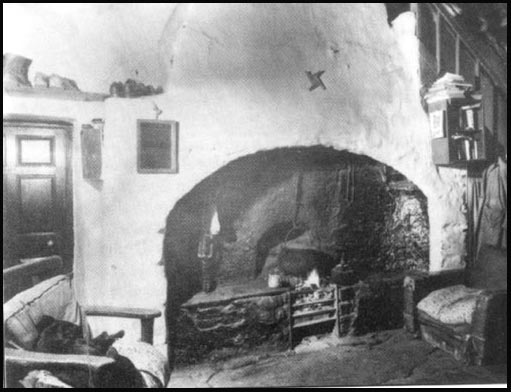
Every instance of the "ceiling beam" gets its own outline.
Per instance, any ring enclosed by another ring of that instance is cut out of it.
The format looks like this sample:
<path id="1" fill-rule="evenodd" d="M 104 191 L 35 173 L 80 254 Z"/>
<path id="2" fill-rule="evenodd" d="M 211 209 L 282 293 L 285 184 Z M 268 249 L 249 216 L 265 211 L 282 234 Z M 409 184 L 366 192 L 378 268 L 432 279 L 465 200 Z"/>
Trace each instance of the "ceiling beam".
<path id="1" fill-rule="evenodd" d="M 507 96 L 507 53 L 494 45 L 488 45 L 488 40 L 484 39 L 476 34 L 470 31 L 457 20 L 457 18 L 453 18 L 449 8 L 445 3 L 428 3 L 443 16 L 443 18 L 459 35 L 460 39 L 475 58 L 480 61 L 482 66 L 499 89 Z"/>

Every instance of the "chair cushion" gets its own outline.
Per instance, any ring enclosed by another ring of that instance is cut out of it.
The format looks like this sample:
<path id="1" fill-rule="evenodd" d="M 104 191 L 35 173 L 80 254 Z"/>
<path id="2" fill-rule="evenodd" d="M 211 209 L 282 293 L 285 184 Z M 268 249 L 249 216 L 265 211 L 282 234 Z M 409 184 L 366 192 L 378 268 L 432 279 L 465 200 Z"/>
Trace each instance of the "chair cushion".
<path id="1" fill-rule="evenodd" d="M 75 298 L 71 283 L 70 277 L 63 275 L 59 275 L 44 281 L 18 294 L 4 304 L 4 328 L 6 335 L 6 340 L 12 340 L 23 348 L 31 351 L 39 335 L 36 326 L 45 314 L 59 320 L 64 320 L 73 323 L 77 325 L 81 325 L 81 313 L 80 308 Z"/>
<path id="2" fill-rule="evenodd" d="M 129 341 L 125 339 L 120 339 L 115 342 L 112 347 L 121 355 L 127 357 L 141 373 L 143 377 L 147 387 L 161 388 L 165 388 L 170 378 L 170 371 L 167 362 L 166 357 L 162 354 L 153 346 L 147 343 Z"/>
<path id="3" fill-rule="evenodd" d="M 455 285 L 432 292 L 418 303 L 417 309 L 425 313 L 430 317 L 442 323 L 453 325 L 466 324 L 471 324 L 478 297 L 482 290 L 470 288 L 463 285 Z"/>

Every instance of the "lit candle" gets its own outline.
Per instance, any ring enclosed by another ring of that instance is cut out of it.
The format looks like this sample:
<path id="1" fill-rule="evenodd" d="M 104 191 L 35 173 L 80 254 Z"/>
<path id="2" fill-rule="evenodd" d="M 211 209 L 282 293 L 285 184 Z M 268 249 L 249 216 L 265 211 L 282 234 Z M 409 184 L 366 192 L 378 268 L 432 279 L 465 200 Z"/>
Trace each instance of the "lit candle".
<path id="1" fill-rule="evenodd" d="M 202 259 L 208 258 L 212 258 L 214 254 L 214 245 L 215 237 L 219 234 L 220 230 L 220 225 L 216 208 L 210 224 L 209 233 L 205 233 L 200 239 L 198 253 L 198 257 Z"/>
<path id="2" fill-rule="evenodd" d="M 220 225 L 217 211 L 215 210 L 209 228 L 209 233 L 203 234 L 199 242 L 198 252 L 198 256 L 201 260 L 202 264 L 203 284 L 203 290 L 208 293 L 214 289 L 213 274 L 213 268 L 212 261 L 216 254 L 215 249 L 216 236 L 220 233 Z"/>
<path id="3" fill-rule="evenodd" d="M 210 232 L 212 236 L 215 236 L 219 234 L 220 230 L 220 224 L 217 210 L 215 209 L 211 222 L 210 227 Z"/>

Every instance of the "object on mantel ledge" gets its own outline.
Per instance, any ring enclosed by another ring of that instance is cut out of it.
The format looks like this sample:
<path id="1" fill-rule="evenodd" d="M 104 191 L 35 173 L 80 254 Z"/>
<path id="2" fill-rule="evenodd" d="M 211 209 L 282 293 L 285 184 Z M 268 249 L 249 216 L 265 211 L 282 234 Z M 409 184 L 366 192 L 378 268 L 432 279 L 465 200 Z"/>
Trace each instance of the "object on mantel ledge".
<path id="1" fill-rule="evenodd" d="M 40 72 L 36 73 L 34 79 L 34 88 L 28 78 L 28 71 L 32 60 L 19 55 L 9 54 L 3 55 L 3 82 L 4 92 L 13 96 L 20 96 L 32 98 L 40 98 L 57 99 L 81 101 L 103 101 L 107 98 L 107 94 L 84 92 L 80 91 L 75 81 L 55 74 L 48 76 Z"/>
<path id="2" fill-rule="evenodd" d="M 3 84 L 4 88 L 10 88 L 31 87 L 30 81 L 28 79 L 28 70 L 33 60 L 22 56 L 9 53 L 3 54 Z"/>
<path id="3" fill-rule="evenodd" d="M 110 92 L 111 96 L 116 97 L 124 97 L 131 98 L 145 96 L 149 96 L 163 93 L 163 89 L 160 85 L 156 88 L 151 85 L 146 85 L 141 82 L 137 81 L 133 79 L 127 79 L 125 83 L 119 82 L 113 82 L 110 87 Z"/>
<path id="4" fill-rule="evenodd" d="M 104 101 L 108 96 L 107 94 L 59 89 L 60 88 L 22 87 L 17 87 L 13 88 L 5 88 L 4 90 L 8 95 L 25 97 L 30 98 L 41 98 L 65 100 L 80 101 L 85 101 L 89 102 L 96 101 Z"/>
<path id="5" fill-rule="evenodd" d="M 47 75 L 41 72 L 37 72 L 34 77 L 33 86 L 40 88 L 48 88 L 52 89 L 56 88 L 58 89 L 67 90 L 80 91 L 75 81 L 71 79 L 63 77 L 57 74 Z"/>

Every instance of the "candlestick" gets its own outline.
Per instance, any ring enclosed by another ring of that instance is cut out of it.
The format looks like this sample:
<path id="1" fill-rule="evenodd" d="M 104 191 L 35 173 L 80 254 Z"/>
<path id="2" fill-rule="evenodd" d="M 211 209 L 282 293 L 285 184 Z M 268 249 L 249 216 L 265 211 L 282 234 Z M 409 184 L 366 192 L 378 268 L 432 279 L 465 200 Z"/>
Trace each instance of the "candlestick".
<path id="1" fill-rule="evenodd" d="M 213 257 L 214 253 L 214 246 L 213 242 L 214 236 L 210 234 L 204 234 L 201 238 L 199 242 L 198 253 L 198 257 L 202 259 L 209 259 Z"/>
<path id="2" fill-rule="evenodd" d="M 217 252 L 215 250 L 215 236 L 210 234 L 204 234 L 201 238 L 199 242 L 198 252 L 198 256 L 201 261 L 202 275 L 202 285 L 203 291 L 207 293 L 213 291 L 215 287 L 215 275 L 214 271 L 215 265 L 215 257 Z"/>

